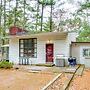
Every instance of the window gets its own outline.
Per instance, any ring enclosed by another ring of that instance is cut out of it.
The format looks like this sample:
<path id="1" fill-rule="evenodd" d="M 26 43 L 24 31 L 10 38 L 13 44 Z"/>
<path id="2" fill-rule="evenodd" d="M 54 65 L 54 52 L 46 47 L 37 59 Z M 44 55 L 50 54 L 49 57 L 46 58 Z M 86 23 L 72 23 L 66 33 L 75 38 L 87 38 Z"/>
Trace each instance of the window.
<path id="1" fill-rule="evenodd" d="M 32 57 L 37 57 L 37 39 L 35 38 L 31 38 L 29 39 L 20 39 L 19 42 L 19 56 L 22 57 L 27 57 L 25 56 Z"/>
<path id="2" fill-rule="evenodd" d="M 90 48 L 88 49 L 83 49 L 83 56 L 90 56 Z"/>

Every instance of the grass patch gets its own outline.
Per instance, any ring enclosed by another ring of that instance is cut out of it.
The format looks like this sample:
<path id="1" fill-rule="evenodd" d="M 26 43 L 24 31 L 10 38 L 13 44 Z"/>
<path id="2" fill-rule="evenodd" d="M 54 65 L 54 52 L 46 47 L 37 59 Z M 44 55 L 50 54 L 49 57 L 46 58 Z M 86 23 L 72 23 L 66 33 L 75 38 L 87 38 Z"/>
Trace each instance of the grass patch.
<path id="1" fill-rule="evenodd" d="M 3 68 L 8 69 L 13 68 L 13 63 L 5 61 L 1 61 L 0 64 L 0 68 Z"/>

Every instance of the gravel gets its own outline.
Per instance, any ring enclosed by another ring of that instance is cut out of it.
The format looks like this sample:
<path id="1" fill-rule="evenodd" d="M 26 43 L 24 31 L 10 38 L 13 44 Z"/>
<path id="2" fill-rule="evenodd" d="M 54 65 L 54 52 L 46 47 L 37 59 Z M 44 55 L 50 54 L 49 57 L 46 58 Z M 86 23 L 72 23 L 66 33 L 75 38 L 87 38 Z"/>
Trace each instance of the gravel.
<path id="1" fill-rule="evenodd" d="M 85 69 L 82 76 L 75 76 L 71 84 L 70 85 L 69 90 L 90 90 L 90 69 Z"/>
<path id="2" fill-rule="evenodd" d="M 72 74 L 67 73 L 63 73 L 60 77 L 60 78 L 57 79 L 53 84 L 48 87 L 49 88 L 45 90 L 62 90 L 64 87 L 66 82 L 71 79 L 72 75 Z"/>

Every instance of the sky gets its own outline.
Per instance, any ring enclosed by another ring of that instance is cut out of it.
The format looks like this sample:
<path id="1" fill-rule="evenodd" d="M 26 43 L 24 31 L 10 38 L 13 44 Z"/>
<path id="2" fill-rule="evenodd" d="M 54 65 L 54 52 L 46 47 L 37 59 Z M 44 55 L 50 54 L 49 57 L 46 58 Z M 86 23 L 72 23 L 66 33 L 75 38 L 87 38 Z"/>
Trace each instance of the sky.
<path id="1" fill-rule="evenodd" d="M 53 11 L 54 13 L 56 9 L 57 10 L 60 11 L 58 10 L 63 9 L 67 11 L 66 15 L 64 16 L 69 17 L 70 15 L 68 14 L 73 13 L 80 7 L 77 5 L 77 1 L 75 1 L 75 3 L 70 2 L 70 0 L 69 1 L 65 0 L 59 0 L 61 1 L 57 0 L 56 0 L 56 4 L 54 5 L 55 9 Z M 44 17 L 47 17 L 49 15 L 50 11 L 50 7 L 46 7 L 44 10 L 45 14 L 44 12 Z M 59 3 L 64 3 L 64 2 L 66 3 L 62 5 Z M 79 1 L 80 1 L 81 0 L 79 0 Z M 60 5 L 59 6 L 59 4 L 60 4 Z"/>

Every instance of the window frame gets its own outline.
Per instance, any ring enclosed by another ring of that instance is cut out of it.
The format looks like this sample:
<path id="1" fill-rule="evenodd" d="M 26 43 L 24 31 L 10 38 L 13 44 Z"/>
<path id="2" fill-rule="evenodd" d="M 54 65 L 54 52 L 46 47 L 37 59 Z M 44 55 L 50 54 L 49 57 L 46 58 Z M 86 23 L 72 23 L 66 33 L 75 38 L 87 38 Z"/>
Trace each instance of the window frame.
<path id="1" fill-rule="evenodd" d="M 22 39 L 19 39 L 19 57 L 30 57 L 30 58 L 37 58 L 37 38 L 22 38 Z M 33 50 L 32 56 L 29 56 L 29 52 L 28 51 L 29 51 L 29 49 L 31 49 L 31 52 Z M 31 41 L 31 45 L 32 47 L 27 46 L 30 44 L 29 40 Z M 25 48 L 26 48 L 26 56 L 25 56 Z M 26 47 L 25 47 L 25 44 L 26 44 Z M 25 43 L 25 41 L 27 42 Z M 21 47 L 21 46 L 23 46 Z M 23 50 L 21 51 L 21 50 Z M 21 54 L 23 54 L 21 55 Z M 27 44 L 26 44 L 27 43 Z M 32 48 L 33 47 L 33 48 Z"/>
<path id="2" fill-rule="evenodd" d="M 84 48 L 83 51 L 83 57 L 90 57 L 90 48 Z M 86 51 L 86 52 L 85 53 L 85 51 Z"/>

